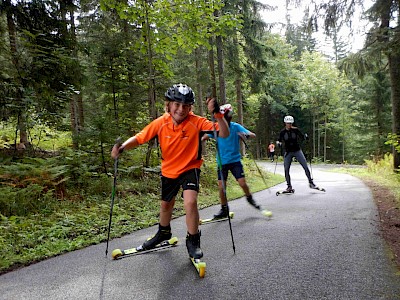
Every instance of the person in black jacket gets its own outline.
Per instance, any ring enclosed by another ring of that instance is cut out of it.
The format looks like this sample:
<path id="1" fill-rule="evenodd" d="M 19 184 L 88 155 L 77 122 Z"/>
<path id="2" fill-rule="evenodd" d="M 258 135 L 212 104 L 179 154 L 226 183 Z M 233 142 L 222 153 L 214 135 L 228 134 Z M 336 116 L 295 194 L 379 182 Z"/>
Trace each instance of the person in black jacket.
<path id="1" fill-rule="evenodd" d="M 284 160 L 284 165 L 285 175 L 287 186 L 286 192 L 293 192 L 293 189 L 291 183 L 290 173 L 289 172 L 293 158 L 294 156 L 303 168 L 308 179 L 310 188 L 317 188 L 313 181 L 311 177 L 310 171 L 307 165 L 306 159 L 300 147 L 299 140 L 303 140 L 308 138 L 306 133 L 305 136 L 298 128 L 293 126 L 294 120 L 292 116 L 289 115 L 284 117 L 285 128 L 281 131 L 278 139 L 277 144 L 283 145 L 285 149 Z"/>

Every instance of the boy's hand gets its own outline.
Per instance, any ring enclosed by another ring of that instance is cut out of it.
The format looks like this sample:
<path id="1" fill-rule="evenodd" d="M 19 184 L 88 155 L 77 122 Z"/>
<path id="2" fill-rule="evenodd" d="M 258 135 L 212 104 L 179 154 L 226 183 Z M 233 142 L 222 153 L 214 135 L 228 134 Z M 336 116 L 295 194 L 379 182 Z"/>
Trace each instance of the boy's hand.
<path id="1" fill-rule="evenodd" d="M 244 140 L 250 139 L 248 138 L 251 136 L 243 132 L 238 132 L 239 137 L 243 139 Z"/>
<path id="2" fill-rule="evenodd" d="M 207 107 L 210 114 L 217 113 L 221 112 L 220 111 L 219 105 L 217 101 L 213 98 L 207 98 L 206 101 Z"/>
<path id="3" fill-rule="evenodd" d="M 113 147 L 111 152 L 111 156 L 113 159 L 117 159 L 119 156 L 119 154 L 123 152 L 124 148 L 123 146 L 122 148 L 122 143 L 121 138 L 118 138 L 116 141 L 115 145 Z"/>

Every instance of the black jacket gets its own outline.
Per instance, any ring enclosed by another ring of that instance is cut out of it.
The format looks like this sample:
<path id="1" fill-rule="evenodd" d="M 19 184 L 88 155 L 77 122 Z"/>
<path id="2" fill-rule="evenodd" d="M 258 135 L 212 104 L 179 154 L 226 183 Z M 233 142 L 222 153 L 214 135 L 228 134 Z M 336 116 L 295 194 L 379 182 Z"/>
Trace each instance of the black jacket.
<path id="1" fill-rule="evenodd" d="M 278 140 L 284 144 L 285 151 L 288 152 L 295 152 L 301 149 L 300 146 L 300 142 L 304 140 L 304 135 L 298 128 L 294 127 L 292 127 L 292 128 L 288 130 L 288 129 L 284 128 L 280 133 Z"/>

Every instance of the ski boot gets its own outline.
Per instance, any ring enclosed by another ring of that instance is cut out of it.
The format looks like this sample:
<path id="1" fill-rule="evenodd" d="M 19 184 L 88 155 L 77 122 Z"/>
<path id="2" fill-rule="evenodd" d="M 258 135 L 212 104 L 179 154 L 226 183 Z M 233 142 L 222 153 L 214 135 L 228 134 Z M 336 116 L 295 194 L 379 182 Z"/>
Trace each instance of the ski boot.
<path id="1" fill-rule="evenodd" d="M 312 189 L 317 189 L 317 186 L 312 182 L 314 181 L 310 181 L 309 183 L 309 187 Z"/>
<path id="2" fill-rule="evenodd" d="M 293 190 L 292 186 L 288 186 L 286 190 L 285 189 L 284 193 L 294 193 L 294 188 Z"/>
<path id="3" fill-rule="evenodd" d="M 228 209 L 227 205 L 221 205 L 221 208 L 219 212 L 213 216 L 213 219 L 218 219 L 227 218 L 228 216 Z"/>
<path id="4" fill-rule="evenodd" d="M 292 194 L 296 191 L 292 188 L 293 187 L 288 185 L 288 188 L 287 186 L 286 190 L 281 191 L 277 191 L 276 193 L 276 197 L 277 196 L 281 194 Z"/>
<path id="5" fill-rule="evenodd" d="M 310 183 L 309 181 L 309 187 L 312 189 L 318 190 L 323 192 L 327 192 L 326 191 L 325 189 L 315 185 L 312 180 Z"/>
<path id="6" fill-rule="evenodd" d="M 246 197 L 249 204 L 256 208 L 256 209 L 260 209 L 261 208 L 254 200 L 252 196 L 253 195 L 250 195 Z"/>
<path id="7" fill-rule="evenodd" d="M 203 253 L 200 247 L 200 239 L 201 233 L 199 230 L 198 233 L 193 235 L 187 233 L 186 240 L 186 244 L 189 256 L 194 259 L 196 260 L 201 258 L 203 257 Z"/>
<path id="8" fill-rule="evenodd" d="M 172 235 L 171 233 L 171 229 L 170 225 L 166 226 L 163 226 L 159 225 L 159 229 L 157 233 L 152 237 L 142 244 L 141 248 L 143 249 L 141 250 L 147 250 L 155 248 L 156 246 L 157 245 L 166 240 L 168 240 L 170 239 Z"/>

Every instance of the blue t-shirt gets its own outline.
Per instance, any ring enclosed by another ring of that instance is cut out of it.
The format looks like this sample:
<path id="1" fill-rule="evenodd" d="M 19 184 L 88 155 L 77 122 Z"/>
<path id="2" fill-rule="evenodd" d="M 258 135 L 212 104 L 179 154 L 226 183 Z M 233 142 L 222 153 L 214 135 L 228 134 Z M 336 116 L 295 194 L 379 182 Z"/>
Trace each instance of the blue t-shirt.
<path id="1" fill-rule="evenodd" d="M 237 134 L 241 132 L 245 134 L 249 134 L 251 132 L 239 124 L 234 122 L 230 122 L 230 134 L 227 138 L 218 137 L 218 142 L 219 154 L 221 158 L 222 164 L 223 165 L 240 161 L 241 160 L 240 147 L 240 136 Z M 218 162 L 218 155 L 217 157 L 217 164 Z M 214 136 L 209 135 L 212 137 Z"/>

